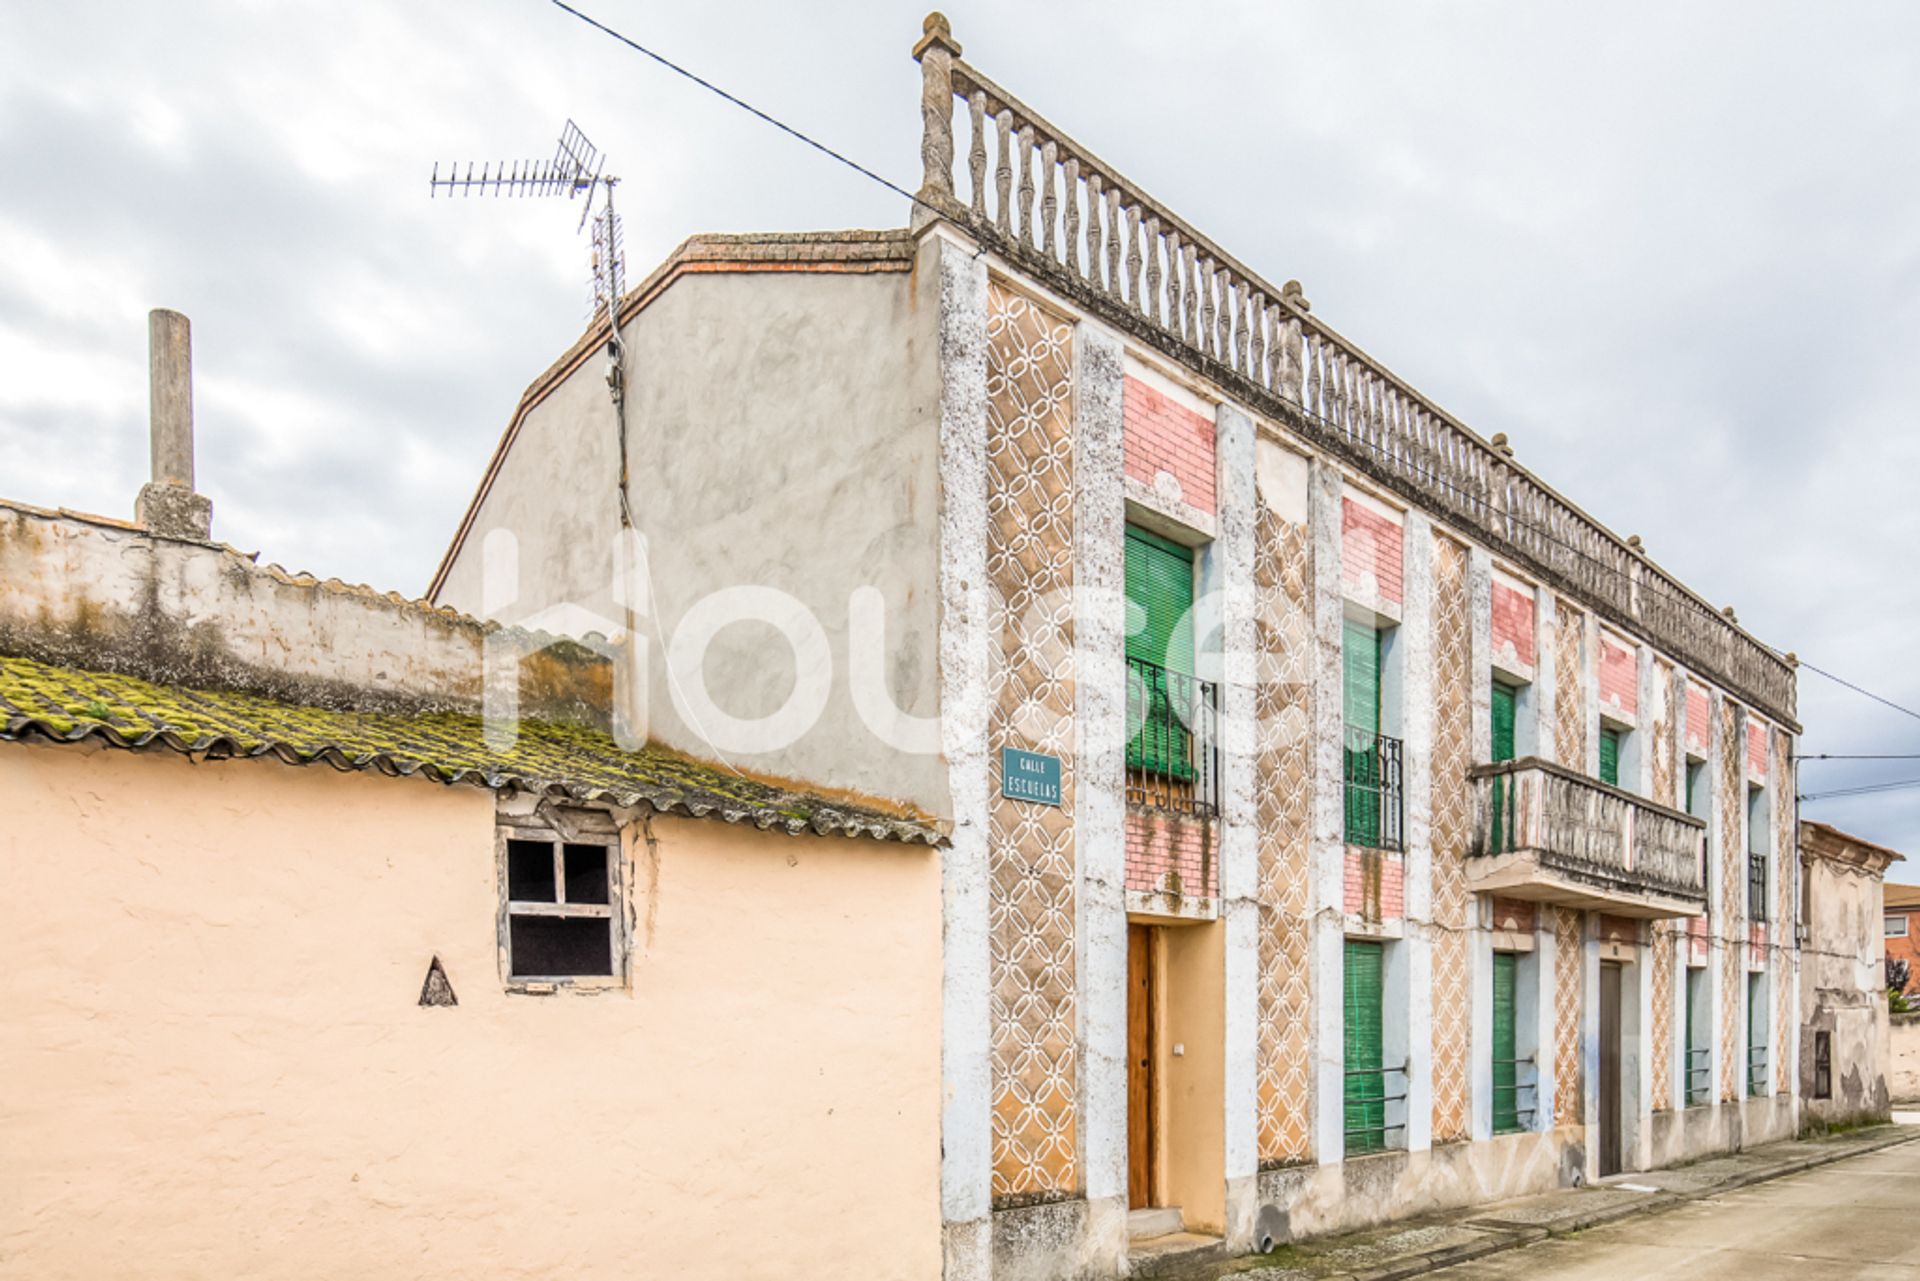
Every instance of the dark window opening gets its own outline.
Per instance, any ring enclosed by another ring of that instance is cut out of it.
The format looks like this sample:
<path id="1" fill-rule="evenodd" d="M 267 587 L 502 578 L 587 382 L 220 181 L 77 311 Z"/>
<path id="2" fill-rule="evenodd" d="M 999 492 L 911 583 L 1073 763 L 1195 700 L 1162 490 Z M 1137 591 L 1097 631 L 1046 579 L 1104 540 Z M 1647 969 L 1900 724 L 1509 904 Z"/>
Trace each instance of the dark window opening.
<path id="1" fill-rule="evenodd" d="M 512 916 L 509 928 L 514 977 L 551 978 L 612 974 L 611 921 L 606 917 Z"/>
<path id="2" fill-rule="evenodd" d="M 566 898 L 567 903 L 592 904 L 605 904 L 609 902 L 608 889 L 607 848 L 599 845 L 567 844 L 564 851 Z"/>
<path id="3" fill-rule="evenodd" d="M 508 896 L 511 901 L 552 903 L 556 901 L 554 866 L 551 843 L 543 841 L 513 839 L 508 841 Z"/>
<path id="4" fill-rule="evenodd" d="M 1815 1030 L 1812 1097 L 1816 1099 L 1831 1099 L 1831 1032 L 1826 1030 Z"/>

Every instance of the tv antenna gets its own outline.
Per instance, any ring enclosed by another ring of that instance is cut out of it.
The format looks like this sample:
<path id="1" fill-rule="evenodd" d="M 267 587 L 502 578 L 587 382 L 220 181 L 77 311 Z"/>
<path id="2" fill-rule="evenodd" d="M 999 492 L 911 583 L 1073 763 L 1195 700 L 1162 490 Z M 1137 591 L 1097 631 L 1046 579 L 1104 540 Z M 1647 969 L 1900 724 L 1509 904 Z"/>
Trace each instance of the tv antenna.
<path id="1" fill-rule="evenodd" d="M 619 508 L 623 526 L 633 526 L 627 495 L 626 433 L 624 419 L 624 349 L 619 330 L 619 305 L 625 289 L 623 232 L 614 203 L 614 188 L 621 179 L 605 171 L 606 158 L 570 118 L 565 124 L 551 159 L 489 162 L 453 165 L 443 177 L 436 161 L 430 180 L 430 199 L 445 191 L 448 195 L 510 197 L 585 196 L 576 233 L 592 223 L 590 264 L 592 292 L 590 324 L 604 312 L 608 319 L 607 378 L 619 439 Z"/>

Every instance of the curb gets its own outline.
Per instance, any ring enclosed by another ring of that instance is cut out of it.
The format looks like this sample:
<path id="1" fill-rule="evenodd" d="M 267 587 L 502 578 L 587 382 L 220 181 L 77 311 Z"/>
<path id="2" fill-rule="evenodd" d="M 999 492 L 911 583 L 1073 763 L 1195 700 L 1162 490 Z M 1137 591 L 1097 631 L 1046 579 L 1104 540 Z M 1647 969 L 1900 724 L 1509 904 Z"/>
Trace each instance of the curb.
<path id="1" fill-rule="evenodd" d="M 1459 1225 L 1487 1234 L 1485 1241 L 1468 1242 L 1411 1256 L 1370 1269 L 1326 1276 L 1322 1281 L 1404 1281 L 1459 1264 L 1552 1239 L 1562 1239 L 1587 1230 L 1642 1215 L 1653 1215 L 1749 1187 L 1855 1157 L 1920 1140 L 1920 1126 L 1906 1129 L 1848 1146 L 1844 1150 L 1809 1154 L 1771 1167 L 1732 1175 L 1708 1188 L 1687 1192 L 1667 1191 L 1647 1196 L 1645 1200 L 1599 1209 L 1572 1217 L 1549 1227 L 1518 1227 L 1486 1221 L 1463 1220 Z"/>

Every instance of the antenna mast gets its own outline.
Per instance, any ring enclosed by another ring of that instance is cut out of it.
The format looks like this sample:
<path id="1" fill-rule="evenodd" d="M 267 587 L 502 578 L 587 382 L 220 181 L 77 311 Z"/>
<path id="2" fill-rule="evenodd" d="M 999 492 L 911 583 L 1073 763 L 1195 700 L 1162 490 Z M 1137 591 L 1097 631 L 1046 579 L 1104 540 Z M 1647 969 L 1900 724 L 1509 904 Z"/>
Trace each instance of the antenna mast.
<path id="1" fill-rule="evenodd" d="M 474 162 L 450 165 L 448 175 L 441 175 L 436 161 L 430 180 L 430 198 L 441 194 L 544 197 L 563 194 L 569 199 L 585 195 L 576 233 L 591 224 L 591 322 L 604 313 L 608 320 L 606 379 L 613 404 L 619 445 L 619 509 L 622 528 L 634 527 L 627 492 L 627 447 L 624 412 L 625 390 L 624 346 L 619 331 L 618 307 L 625 290 L 623 234 L 613 197 L 619 178 L 604 171 L 606 158 L 586 137 L 571 118 L 565 124 L 551 160 L 482 162 L 476 175 Z"/>

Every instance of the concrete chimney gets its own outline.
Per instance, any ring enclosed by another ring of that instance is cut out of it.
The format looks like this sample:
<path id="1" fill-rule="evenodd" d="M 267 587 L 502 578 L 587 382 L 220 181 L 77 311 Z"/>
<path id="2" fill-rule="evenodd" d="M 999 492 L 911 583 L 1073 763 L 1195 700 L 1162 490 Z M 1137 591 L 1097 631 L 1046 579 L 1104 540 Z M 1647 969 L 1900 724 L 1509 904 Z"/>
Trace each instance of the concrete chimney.
<path id="1" fill-rule="evenodd" d="M 211 502 L 194 491 L 194 462 L 190 323 L 185 315 L 158 308 L 149 314 L 151 481 L 140 490 L 135 518 L 154 535 L 205 542 L 210 537 Z"/>

